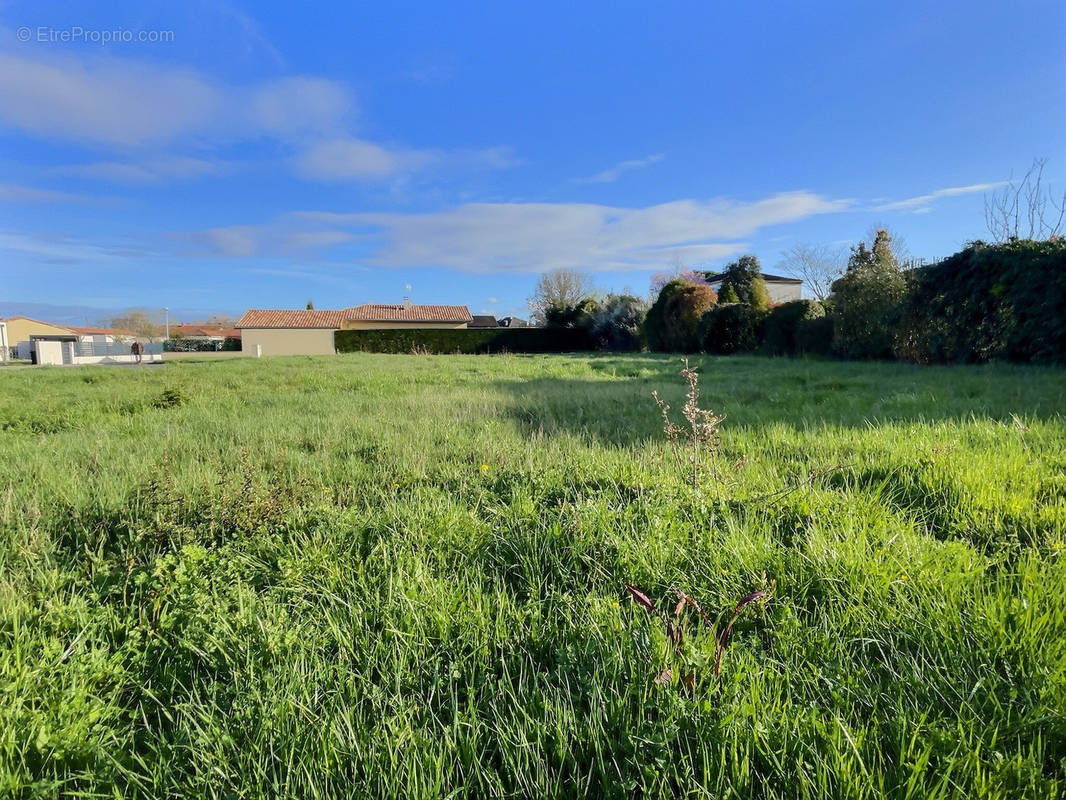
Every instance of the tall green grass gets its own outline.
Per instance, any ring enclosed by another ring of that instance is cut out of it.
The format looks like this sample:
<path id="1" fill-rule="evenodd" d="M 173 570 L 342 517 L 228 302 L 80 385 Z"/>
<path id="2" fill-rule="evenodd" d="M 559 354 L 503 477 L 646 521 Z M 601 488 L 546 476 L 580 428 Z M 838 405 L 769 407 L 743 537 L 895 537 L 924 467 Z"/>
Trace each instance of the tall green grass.
<path id="1" fill-rule="evenodd" d="M 677 473 L 650 391 L 681 407 L 679 360 L 660 356 L 353 356 L 171 363 L 162 367 L 10 370 L 0 374 L 0 792 L 13 796 L 156 797 L 544 796 L 802 798 L 1058 797 L 1066 784 L 1066 372 L 1015 366 L 941 368 L 745 358 L 698 358 L 704 405 L 726 414 L 719 457 L 730 486 L 721 496 Z M 629 598 L 627 582 L 672 613 L 677 587 L 695 598 L 721 629 L 739 598 L 765 588 L 770 598 L 740 614 L 715 679 L 714 638 L 691 623 L 680 655 L 659 622 Z M 693 688 L 655 679 L 680 660 Z"/>

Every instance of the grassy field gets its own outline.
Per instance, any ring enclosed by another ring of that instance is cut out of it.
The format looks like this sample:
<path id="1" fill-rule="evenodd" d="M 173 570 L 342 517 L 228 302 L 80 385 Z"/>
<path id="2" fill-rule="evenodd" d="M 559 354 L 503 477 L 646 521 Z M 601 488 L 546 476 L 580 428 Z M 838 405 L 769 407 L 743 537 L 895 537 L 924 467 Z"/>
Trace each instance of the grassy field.
<path id="1" fill-rule="evenodd" d="M 677 358 L 652 356 L 357 356 L 181 362 L 148 368 L 25 369 L 0 372 L 0 794 L 23 796 L 176 797 L 547 796 L 798 798 L 1060 797 L 1066 785 L 1066 372 L 1014 366 L 940 368 L 746 358 L 699 358 L 704 405 L 725 413 L 717 479 L 705 468 L 695 489 L 673 460 L 651 392 L 654 388 L 679 410 L 684 389 Z M 714 676 L 715 637 L 691 608 L 680 612 L 681 644 L 624 587 L 638 585 L 671 621 L 680 589 L 696 600 L 720 632 L 739 598 L 761 589 L 768 595 L 741 611 Z"/>

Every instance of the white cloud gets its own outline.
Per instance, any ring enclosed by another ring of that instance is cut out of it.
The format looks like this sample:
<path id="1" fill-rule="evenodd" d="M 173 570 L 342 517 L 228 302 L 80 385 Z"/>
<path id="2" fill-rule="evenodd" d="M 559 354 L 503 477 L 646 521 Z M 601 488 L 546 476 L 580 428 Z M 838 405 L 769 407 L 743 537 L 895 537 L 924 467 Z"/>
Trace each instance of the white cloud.
<path id="1" fill-rule="evenodd" d="M 282 244 L 289 249 L 320 249 L 352 241 L 356 235 L 343 231 L 307 231 L 305 232 L 296 232 L 285 235 Z"/>
<path id="2" fill-rule="evenodd" d="M 135 146 L 166 141 L 202 128 L 224 108 L 223 92 L 192 71 L 100 58 L 82 62 L 69 58 L 38 61 L 0 53 L 0 120 L 10 126 L 49 138 L 127 146 Z"/>
<path id="3" fill-rule="evenodd" d="M 623 161 L 590 177 L 578 180 L 577 183 L 610 183 L 616 181 L 623 173 L 657 164 L 665 159 L 665 154 L 654 154 L 643 158 Z"/>
<path id="4" fill-rule="evenodd" d="M 140 161 L 109 161 L 56 167 L 51 172 L 78 177 L 100 179 L 124 183 L 149 183 L 167 179 L 189 179 L 228 173 L 232 165 L 221 161 L 180 156 L 168 156 Z"/>
<path id="5" fill-rule="evenodd" d="M 41 137 L 114 148 L 120 157 L 61 169 L 67 173 L 127 182 L 143 182 L 217 174 L 222 163 L 211 158 L 147 157 L 142 152 L 157 153 L 178 144 L 204 152 L 240 141 L 268 138 L 283 144 L 285 152 L 296 153 L 291 164 L 300 175 L 317 180 L 378 180 L 411 173 L 428 167 L 460 169 L 509 167 L 518 162 L 506 147 L 447 151 L 384 145 L 353 134 L 354 100 L 343 83 L 312 76 L 294 76 L 242 86 L 229 85 L 193 70 L 96 55 L 71 56 L 50 51 L 31 57 L 0 52 L 0 127 L 17 129 Z"/>
<path id="6" fill-rule="evenodd" d="M 85 202 L 88 198 L 73 193 L 12 184 L 0 184 L 0 202 L 21 203 L 27 204 L 32 203 L 68 203 Z"/>
<path id="7" fill-rule="evenodd" d="M 354 108 L 354 102 L 347 91 L 337 82 L 313 77 L 289 77 L 252 88 L 249 99 L 249 116 L 253 127 L 283 138 L 340 132 Z"/>
<path id="8" fill-rule="evenodd" d="M 416 151 L 392 150 L 362 139 L 350 138 L 339 138 L 319 142 L 312 145 L 297 159 L 297 171 L 305 177 L 323 180 L 381 179 L 425 165 L 435 158 L 430 154 Z"/>
<path id="9" fill-rule="evenodd" d="M 431 168 L 438 170 L 473 169 L 504 169 L 520 163 L 508 147 L 448 151 L 429 149 L 392 148 L 354 137 L 342 137 L 319 141 L 312 144 L 296 159 L 296 172 L 308 178 L 325 181 L 380 180 L 404 175 Z"/>
<path id="10" fill-rule="evenodd" d="M 264 136 L 290 141 L 308 136 L 334 135 L 343 130 L 353 111 L 354 103 L 345 87 L 337 82 L 315 77 L 292 77 L 246 86 L 230 86 L 193 70 L 155 65 L 147 62 L 103 57 L 33 59 L 0 53 L 0 122 L 45 137 L 126 148 L 159 145 L 190 137 L 213 144 Z"/>
<path id="11" fill-rule="evenodd" d="M 23 258 L 28 258 L 45 263 L 60 264 L 73 264 L 89 261 L 109 261 L 113 259 L 142 259 L 152 254 L 138 245 L 122 244 L 102 244 L 81 238 L 52 233 L 26 234 L 18 232 L 0 231 L 0 251 L 9 251 Z"/>
<path id="12" fill-rule="evenodd" d="M 395 267 L 439 266 L 470 272 L 538 272 L 559 266 L 591 270 L 639 270 L 661 266 L 678 253 L 691 260 L 706 260 L 732 255 L 747 246 L 740 239 L 764 227 L 849 208 L 851 201 L 830 199 L 808 192 L 789 192 L 753 202 L 683 200 L 642 208 L 622 208 L 591 204 L 556 203 L 474 203 L 439 212 L 417 214 L 304 212 L 293 214 L 287 223 L 360 231 L 376 238 L 377 246 L 370 263 Z"/>
<path id="13" fill-rule="evenodd" d="M 299 255 L 328 248 L 355 240 L 358 236 L 350 231 L 336 230 L 310 229 L 293 225 L 290 221 L 283 219 L 271 224 L 221 226 L 198 231 L 175 233 L 172 238 L 192 245 L 192 250 L 182 254 L 197 256 L 209 255 L 226 258 L 251 258 L 259 256 Z"/>
<path id="14" fill-rule="evenodd" d="M 897 201 L 890 202 L 875 206 L 873 210 L 881 211 L 898 210 L 909 210 L 915 213 L 926 213 L 931 211 L 931 205 L 937 200 L 948 197 L 952 197 L 985 192 L 1005 185 L 1006 181 L 982 183 L 965 186 L 944 188 L 930 193 Z"/>
<path id="15" fill-rule="evenodd" d="M 250 257 L 257 255 L 260 251 L 260 240 L 262 229 L 256 226 L 244 226 L 237 225 L 232 226 L 212 228 L 195 234 L 193 239 L 220 256 L 237 258 Z"/>

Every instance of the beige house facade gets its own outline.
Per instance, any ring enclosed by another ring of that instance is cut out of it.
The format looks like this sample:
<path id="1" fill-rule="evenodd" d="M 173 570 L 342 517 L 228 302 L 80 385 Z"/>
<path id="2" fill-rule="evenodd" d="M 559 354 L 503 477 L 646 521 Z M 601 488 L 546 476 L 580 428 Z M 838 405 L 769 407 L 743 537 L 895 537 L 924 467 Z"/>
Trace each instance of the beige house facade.
<path id="1" fill-rule="evenodd" d="M 22 316 L 16 316 L 4 319 L 6 331 L 7 346 L 11 357 L 29 360 L 31 356 L 32 344 L 32 337 L 69 337 L 72 341 L 77 339 L 77 335 L 74 330 L 38 320 Z"/>
<path id="2" fill-rule="evenodd" d="M 797 278 L 761 273 L 771 302 L 777 304 L 802 299 L 802 280 Z M 709 284 L 715 292 L 720 292 L 723 281 L 726 276 L 725 273 L 704 273 Z"/>
<path id="3" fill-rule="evenodd" d="M 315 310 L 253 309 L 246 311 L 236 325 L 241 332 L 243 354 L 254 356 L 293 355 L 322 355 L 335 353 L 334 333 L 339 330 L 355 330 L 440 328 L 453 329 L 466 328 L 473 319 L 467 306 L 441 305 L 417 305 L 405 300 L 404 304 L 368 304 L 337 310 Z"/>

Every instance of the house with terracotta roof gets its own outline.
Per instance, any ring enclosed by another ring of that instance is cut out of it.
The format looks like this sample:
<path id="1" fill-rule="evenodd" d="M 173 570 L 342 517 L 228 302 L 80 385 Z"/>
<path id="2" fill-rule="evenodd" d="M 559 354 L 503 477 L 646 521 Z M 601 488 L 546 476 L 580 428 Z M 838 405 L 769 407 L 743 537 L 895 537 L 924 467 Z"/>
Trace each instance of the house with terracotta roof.
<path id="1" fill-rule="evenodd" d="M 335 353 L 334 331 L 360 329 L 467 328 L 474 319 L 466 305 L 418 305 L 406 299 L 403 304 L 365 304 L 338 310 L 299 309 L 295 310 L 253 309 L 246 311 L 235 327 L 241 331 L 243 352 L 250 355 L 310 355 Z"/>
<path id="2" fill-rule="evenodd" d="M 30 360 L 35 347 L 33 343 L 39 339 L 76 342 L 78 336 L 71 328 L 57 325 L 23 316 L 15 316 L 4 319 L 6 331 L 5 336 L 9 353 L 11 357 Z"/>
<path id="3" fill-rule="evenodd" d="M 69 330 L 73 331 L 78 337 L 78 341 L 84 343 L 100 343 L 100 344 L 132 341 L 138 338 L 138 334 L 132 330 L 96 327 L 69 326 Z"/>
<path id="4" fill-rule="evenodd" d="M 229 338 L 241 339 L 241 331 L 233 326 L 210 323 L 181 323 L 171 326 L 172 337 L 190 340 L 219 342 Z"/>

